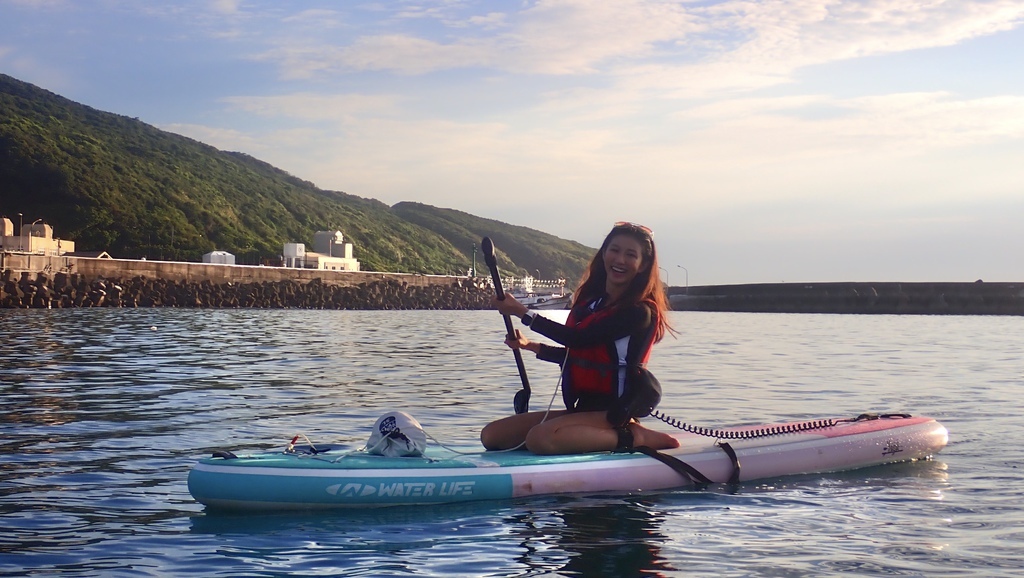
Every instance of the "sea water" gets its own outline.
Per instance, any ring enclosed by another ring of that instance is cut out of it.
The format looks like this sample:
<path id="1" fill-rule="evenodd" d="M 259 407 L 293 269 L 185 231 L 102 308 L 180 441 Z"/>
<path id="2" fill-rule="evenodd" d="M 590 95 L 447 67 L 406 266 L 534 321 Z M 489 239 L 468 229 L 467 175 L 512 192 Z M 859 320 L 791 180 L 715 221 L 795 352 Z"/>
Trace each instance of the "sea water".
<path id="1" fill-rule="evenodd" d="M 311 513 L 228 515 L 206 511 L 189 496 L 185 482 L 191 465 L 213 451 L 282 449 L 295 434 L 316 442 L 361 447 L 376 417 L 393 408 L 410 412 L 443 444 L 474 445 L 483 423 L 511 412 L 513 395 L 521 388 L 512 353 L 502 344 L 503 322 L 496 312 L 133 309 L 0 310 L 0 575 L 121 576 L 637 576 L 817 576 L 821 575 L 1010 576 L 1024 568 L 1024 418 L 1023 317 L 786 315 L 679 312 L 669 318 L 680 334 L 657 345 L 650 366 L 666 391 L 661 409 L 690 424 L 713 427 L 891 411 L 934 416 L 949 428 L 951 444 L 932 460 L 831 474 L 794 476 L 702 490 L 685 489 L 634 495 L 598 494 L 554 496 L 456 505 Z M 556 391 L 558 368 L 526 356 L 534 410 L 546 407 Z"/>

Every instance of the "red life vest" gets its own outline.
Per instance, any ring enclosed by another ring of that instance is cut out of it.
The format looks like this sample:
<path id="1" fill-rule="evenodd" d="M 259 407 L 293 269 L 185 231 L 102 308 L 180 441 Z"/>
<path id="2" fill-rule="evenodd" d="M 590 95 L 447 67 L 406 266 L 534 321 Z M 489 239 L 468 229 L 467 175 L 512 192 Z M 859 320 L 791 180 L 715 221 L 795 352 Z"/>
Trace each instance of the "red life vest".
<path id="1" fill-rule="evenodd" d="M 653 344 L 657 319 L 657 309 L 653 303 L 648 305 L 653 313 L 652 321 L 640 346 L 638 359 L 627 359 L 627 355 L 630 351 L 630 342 L 636 335 L 628 335 L 614 341 L 599 343 L 589 347 L 568 348 L 566 374 L 564 381 L 566 402 L 569 407 L 580 394 L 610 396 L 617 399 L 624 394 L 626 369 L 629 364 L 643 366 L 648 362 Z M 565 325 L 579 329 L 583 329 L 614 314 L 619 309 L 617 305 L 599 309 L 600 300 L 593 300 L 585 305 L 571 310 Z"/>

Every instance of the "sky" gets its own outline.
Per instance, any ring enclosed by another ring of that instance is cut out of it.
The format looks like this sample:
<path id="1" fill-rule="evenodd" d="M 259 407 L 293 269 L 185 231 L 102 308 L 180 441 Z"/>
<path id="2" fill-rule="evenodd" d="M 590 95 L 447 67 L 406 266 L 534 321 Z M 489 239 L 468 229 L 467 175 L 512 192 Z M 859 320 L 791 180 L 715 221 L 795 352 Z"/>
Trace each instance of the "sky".
<path id="1" fill-rule="evenodd" d="M 0 71 L 92 107 L 132 117 L 222 149 L 247 153 L 321 187 L 392 203 L 414 201 L 529 227 L 596 248 L 616 221 L 640 222 L 654 230 L 661 276 L 672 286 L 747 283 L 859 281 L 1024 281 L 1024 0 L 648 0 L 412 1 L 166 0 L 0 0 Z"/>

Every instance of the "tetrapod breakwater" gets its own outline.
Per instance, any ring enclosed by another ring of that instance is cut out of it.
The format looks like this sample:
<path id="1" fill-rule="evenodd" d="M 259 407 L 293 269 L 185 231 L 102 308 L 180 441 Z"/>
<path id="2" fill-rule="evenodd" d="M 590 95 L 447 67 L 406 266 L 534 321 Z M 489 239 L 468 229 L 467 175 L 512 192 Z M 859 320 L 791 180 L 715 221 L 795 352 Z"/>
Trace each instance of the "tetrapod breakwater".
<path id="1" fill-rule="evenodd" d="M 468 279 L 452 277 L 448 283 L 412 284 L 386 277 L 352 285 L 326 283 L 321 279 L 230 282 L 152 278 L 137 276 L 129 278 L 92 278 L 79 273 L 59 272 L 55 274 L 22 272 L 19 276 L 7 269 L 0 276 L 0 308 L 155 307 L 222 308 L 278 308 L 395 310 L 402 309 L 486 309 L 490 307 L 491 290 Z"/>

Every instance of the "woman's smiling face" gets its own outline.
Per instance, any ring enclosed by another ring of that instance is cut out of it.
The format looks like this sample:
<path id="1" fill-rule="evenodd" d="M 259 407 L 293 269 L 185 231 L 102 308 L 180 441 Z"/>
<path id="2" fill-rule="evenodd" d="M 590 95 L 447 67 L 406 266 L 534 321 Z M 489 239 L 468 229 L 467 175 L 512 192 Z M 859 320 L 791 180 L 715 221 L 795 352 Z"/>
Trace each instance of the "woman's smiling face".
<path id="1" fill-rule="evenodd" d="M 628 234 L 619 234 L 612 237 L 603 255 L 605 269 L 607 277 L 607 289 L 609 293 L 613 293 L 625 291 L 644 265 L 642 261 L 643 247 L 639 240 Z"/>

